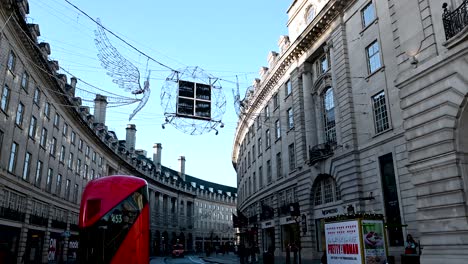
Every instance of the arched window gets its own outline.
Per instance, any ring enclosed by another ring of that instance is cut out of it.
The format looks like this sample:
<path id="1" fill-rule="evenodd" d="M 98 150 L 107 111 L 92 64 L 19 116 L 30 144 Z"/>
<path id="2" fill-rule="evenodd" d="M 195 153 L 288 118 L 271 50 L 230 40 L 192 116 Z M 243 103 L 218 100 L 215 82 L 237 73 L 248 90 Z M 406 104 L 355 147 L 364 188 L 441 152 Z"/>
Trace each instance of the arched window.
<path id="1" fill-rule="evenodd" d="M 313 192 L 314 205 L 319 205 L 331 203 L 341 200 L 341 194 L 339 188 L 336 183 L 336 182 L 331 176 L 321 175 L 316 181 L 314 185 Z"/>
<path id="2" fill-rule="evenodd" d="M 335 143 L 336 141 L 335 115 L 334 108 L 334 98 L 333 91 L 332 87 L 328 87 L 324 92 L 322 97 L 323 101 L 324 117 L 324 126 L 325 138 L 326 142 L 331 143 Z"/>

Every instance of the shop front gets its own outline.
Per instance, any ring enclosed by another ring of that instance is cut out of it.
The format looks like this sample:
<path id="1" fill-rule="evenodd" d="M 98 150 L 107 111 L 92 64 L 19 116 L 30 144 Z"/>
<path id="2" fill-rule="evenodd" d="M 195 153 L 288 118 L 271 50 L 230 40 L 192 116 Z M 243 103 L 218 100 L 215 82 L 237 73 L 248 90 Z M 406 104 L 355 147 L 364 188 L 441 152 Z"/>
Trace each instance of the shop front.
<path id="1" fill-rule="evenodd" d="M 50 232 L 50 237 L 48 242 L 49 246 L 48 247 L 48 263 L 51 264 L 62 263 L 63 261 L 63 257 L 64 243 L 63 238 L 60 233 L 52 232 Z"/>
<path id="2" fill-rule="evenodd" d="M 26 246 L 26 250 L 23 257 L 25 263 L 29 264 L 42 263 L 42 252 L 44 240 L 44 231 L 29 229 L 27 239 Z"/>
<path id="3" fill-rule="evenodd" d="M 291 247 L 293 244 L 300 248 L 300 235 L 299 224 L 295 221 L 293 217 L 289 216 L 285 217 L 280 218 L 281 234 L 281 251 L 286 252 L 288 247 Z"/>
<path id="4" fill-rule="evenodd" d="M 325 249 L 326 244 L 325 235 L 325 219 L 328 218 L 336 216 L 344 213 L 344 211 L 341 206 L 334 206 L 332 207 L 328 207 L 314 210 L 315 227 L 315 237 L 317 242 L 317 246 L 316 250 L 320 253 L 324 251 Z"/>
<path id="5" fill-rule="evenodd" d="M 271 247 L 275 247 L 275 231 L 274 220 L 268 220 L 270 221 L 265 221 L 261 223 L 262 235 L 262 251 L 265 252 Z"/>
<path id="6" fill-rule="evenodd" d="M 77 263 L 77 257 L 79 246 L 79 236 L 77 235 L 72 235 L 69 237 L 68 244 L 67 259 L 67 263 L 74 264 L 72 263 Z"/>
<path id="7" fill-rule="evenodd" d="M 13 227 L 0 225 L 0 263 L 4 263 L 13 262 L 17 255 L 19 236 L 20 238 L 20 228 Z"/>

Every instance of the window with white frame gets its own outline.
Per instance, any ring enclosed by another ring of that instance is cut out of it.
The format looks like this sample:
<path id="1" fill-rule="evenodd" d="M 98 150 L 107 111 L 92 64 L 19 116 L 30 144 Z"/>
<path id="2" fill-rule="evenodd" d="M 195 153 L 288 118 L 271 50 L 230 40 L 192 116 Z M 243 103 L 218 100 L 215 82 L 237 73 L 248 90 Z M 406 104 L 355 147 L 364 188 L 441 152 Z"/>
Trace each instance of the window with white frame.
<path id="1" fill-rule="evenodd" d="M 60 116 L 57 114 L 55 114 L 54 119 L 54 123 L 53 121 L 54 126 L 58 128 L 60 123 Z"/>
<path id="2" fill-rule="evenodd" d="M 267 182 L 268 184 L 272 182 L 272 173 L 271 162 L 269 159 L 266 163 L 267 169 Z"/>
<path id="3" fill-rule="evenodd" d="M 25 155 L 23 170 L 22 177 L 23 180 L 28 181 L 30 176 L 30 171 L 32 155 L 31 153 L 27 152 Z"/>
<path id="4" fill-rule="evenodd" d="M 55 191 L 56 195 L 60 197 L 61 193 L 62 179 L 62 175 L 60 174 L 57 175 L 56 184 L 56 189 Z"/>
<path id="5" fill-rule="evenodd" d="M 46 180 L 46 190 L 47 192 L 51 192 L 52 187 L 53 175 L 53 170 L 54 169 L 50 168 L 49 167 L 48 172 Z"/>
<path id="6" fill-rule="evenodd" d="M 375 128 L 376 133 L 379 133 L 389 129 L 389 123 L 387 110 L 386 105 L 385 97 L 385 93 L 386 92 L 382 91 L 376 95 L 372 97 L 373 110 L 374 114 Z"/>
<path id="7" fill-rule="evenodd" d="M 262 139 L 260 136 L 258 139 L 258 152 L 257 152 L 259 156 L 262 154 Z"/>
<path id="8" fill-rule="evenodd" d="M 60 152 L 59 161 L 62 163 L 64 163 L 65 153 L 65 148 L 62 144 Z"/>
<path id="9" fill-rule="evenodd" d="M 370 25 L 375 19 L 375 14 L 374 6 L 371 0 L 361 11 L 362 21 L 362 23 L 364 28 Z"/>
<path id="10" fill-rule="evenodd" d="M 276 155 L 276 165 L 277 173 L 276 171 L 277 177 L 278 179 L 283 177 L 282 166 L 282 159 L 281 152 L 278 152 Z"/>
<path id="11" fill-rule="evenodd" d="M 368 66 L 369 74 L 370 74 L 381 68 L 380 50 L 378 41 L 374 41 L 373 43 L 369 45 L 366 49 L 366 53 L 368 62 Z"/>
<path id="12" fill-rule="evenodd" d="M 17 126 L 22 127 L 24 112 L 24 105 L 20 102 L 18 105 L 16 116 L 15 123 Z"/>
<path id="13" fill-rule="evenodd" d="M 5 84 L 2 92 L 2 96 L 0 106 L 1 110 L 5 112 L 5 114 L 8 110 L 10 95 L 10 90 L 8 86 L 6 85 Z"/>
<path id="14" fill-rule="evenodd" d="M 18 151 L 18 144 L 15 142 L 13 142 L 11 146 L 10 155 L 8 165 L 8 172 L 13 173 L 15 172 L 17 159 Z"/>
<path id="15" fill-rule="evenodd" d="M 40 103 L 41 92 L 39 88 L 40 87 L 36 87 L 35 91 L 34 92 L 33 99 L 33 103 L 35 103 L 37 105 L 41 104 Z"/>
<path id="16" fill-rule="evenodd" d="M 63 133 L 64 137 L 67 137 L 68 133 L 68 128 L 69 128 L 68 124 L 64 122 L 63 129 Z"/>
<path id="17" fill-rule="evenodd" d="M 290 80 L 287 80 L 285 84 L 285 95 L 288 96 L 292 93 L 292 85 Z"/>
<path id="18" fill-rule="evenodd" d="M 36 166 L 35 180 L 34 181 L 35 186 L 40 187 L 42 176 L 42 171 L 43 165 L 42 161 L 39 161 L 38 159 Z"/>
<path id="19" fill-rule="evenodd" d="M 70 198 L 70 188 L 71 182 L 68 178 L 66 181 L 65 192 L 65 197 L 63 197 L 67 200 L 71 199 Z"/>
<path id="20" fill-rule="evenodd" d="M 71 144 L 75 145 L 76 138 L 76 134 L 73 130 L 71 133 L 71 141 L 70 139 L 71 143 Z"/>
<path id="21" fill-rule="evenodd" d="M 295 148 L 294 143 L 293 143 L 288 146 L 289 165 L 289 171 L 292 171 L 296 169 L 295 151 Z"/>
<path id="22" fill-rule="evenodd" d="M 36 135 L 37 123 L 37 119 L 33 116 L 31 116 L 31 118 L 28 134 L 30 138 L 34 139 Z"/>
<path id="23" fill-rule="evenodd" d="M 323 95 L 324 120 L 325 138 L 326 142 L 332 143 L 336 142 L 336 134 L 334 104 L 334 98 L 333 91 L 332 87 L 328 87 L 325 91 Z"/>
<path id="24" fill-rule="evenodd" d="M 46 146 L 48 134 L 48 132 L 46 128 L 42 128 L 40 142 L 40 146 L 43 148 L 47 147 Z"/>
<path id="25" fill-rule="evenodd" d="M 265 116 L 265 120 L 269 118 L 270 116 L 270 110 L 268 105 L 266 106 L 265 107 L 264 112 Z"/>
<path id="26" fill-rule="evenodd" d="M 330 64 L 329 66 L 328 54 L 324 54 L 319 58 L 318 63 L 318 70 L 319 74 L 323 74 L 326 73 L 329 69 Z"/>
<path id="27" fill-rule="evenodd" d="M 7 65 L 8 71 L 9 69 L 12 73 L 14 71 L 16 64 L 16 55 L 12 52 L 14 51 L 10 51 L 9 55 L 8 56 Z"/>
<path id="28" fill-rule="evenodd" d="M 50 120 L 50 103 L 46 102 L 45 105 L 44 110 L 44 114 L 48 120 L 49 118 Z"/>
<path id="29" fill-rule="evenodd" d="M 50 149 L 50 156 L 51 154 L 54 158 L 56 154 L 57 143 L 57 139 L 54 137 L 53 137 L 51 142 Z"/>
<path id="30" fill-rule="evenodd" d="M 78 184 L 75 184 L 75 187 L 73 187 L 73 202 L 76 203 L 78 202 L 78 191 L 79 187 Z"/>
<path id="31" fill-rule="evenodd" d="M 252 175 L 253 179 L 253 191 L 256 192 L 257 190 L 257 183 L 256 174 L 257 173 L 253 172 L 253 177 Z"/>
<path id="32" fill-rule="evenodd" d="M 255 162 L 256 158 L 256 151 L 255 144 L 253 144 L 252 147 L 252 162 Z"/>
<path id="33" fill-rule="evenodd" d="M 266 148 L 269 148 L 271 144 L 271 140 L 270 131 L 268 128 L 265 133 L 266 137 Z"/>
<path id="34" fill-rule="evenodd" d="M 279 98 L 278 93 L 277 93 L 273 95 L 273 103 L 274 109 L 278 108 L 279 106 Z"/>
<path id="35" fill-rule="evenodd" d="M 294 127 L 294 114 L 292 108 L 290 108 L 287 110 L 288 122 L 288 127 L 289 129 L 293 129 Z"/>
<path id="36" fill-rule="evenodd" d="M 257 130 L 261 128 L 262 124 L 259 116 L 257 116 L 256 120 L 257 126 Z"/>
<path id="37" fill-rule="evenodd" d="M 27 93 L 29 81 L 29 74 L 25 71 L 24 73 L 23 71 L 21 82 L 21 88 L 25 90 Z"/>
<path id="38" fill-rule="evenodd" d="M 68 167 L 69 169 L 73 169 L 73 159 L 74 157 L 73 153 L 70 152 L 69 155 L 68 163 Z"/>
<path id="39" fill-rule="evenodd" d="M 88 172 L 89 168 L 88 164 L 85 164 L 84 166 L 83 177 L 84 179 L 88 179 Z"/>
<path id="40" fill-rule="evenodd" d="M 341 199 L 341 195 L 339 189 L 335 180 L 330 176 L 325 176 L 315 181 L 313 189 L 314 191 L 314 203 L 315 205 L 319 205 L 326 204 L 338 201 Z"/>
<path id="41" fill-rule="evenodd" d="M 76 173 L 79 175 L 81 175 L 81 167 L 82 163 L 81 159 L 77 159 L 76 168 Z"/>
<path id="42" fill-rule="evenodd" d="M 280 120 L 276 120 L 275 123 L 275 139 L 277 140 L 281 138 L 281 131 Z"/>

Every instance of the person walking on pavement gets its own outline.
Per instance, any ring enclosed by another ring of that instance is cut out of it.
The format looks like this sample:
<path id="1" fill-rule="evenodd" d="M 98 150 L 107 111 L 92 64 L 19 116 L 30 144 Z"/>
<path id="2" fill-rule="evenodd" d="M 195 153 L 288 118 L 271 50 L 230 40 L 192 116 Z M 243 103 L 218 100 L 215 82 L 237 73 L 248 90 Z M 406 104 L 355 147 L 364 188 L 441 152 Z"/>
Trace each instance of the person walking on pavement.
<path id="1" fill-rule="evenodd" d="M 238 248 L 238 253 L 240 260 L 240 264 L 245 264 L 245 257 L 244 259 L 245 251 L 245 246 L 242 244 L 240 244 Z"/>

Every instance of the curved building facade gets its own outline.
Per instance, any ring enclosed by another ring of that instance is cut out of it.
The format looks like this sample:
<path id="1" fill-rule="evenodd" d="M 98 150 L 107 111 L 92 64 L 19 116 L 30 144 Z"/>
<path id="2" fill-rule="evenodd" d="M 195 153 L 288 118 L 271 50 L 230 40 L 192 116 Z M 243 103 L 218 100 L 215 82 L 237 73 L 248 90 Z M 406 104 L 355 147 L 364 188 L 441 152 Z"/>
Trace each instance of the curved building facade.
<path id="1" fill-rule="evenodd" d="M 303 264 L 319 259 L 325 249 L 324 218 L 344 214 L 367 213 L 384 215 L 390 255 L 395 256 L 397 263 L 404 251 L 404 241 L 407 234 L 412 234 L 422 245 L 421 263 L 464 263 L 467 257 L 466 253 L 468 229 L 467 216 L 467 184 L 465 153 L 467 149 L 464 137 L 467 88 L 465 78 L 467 74 L 466 59 L 468 44 L 466 40 L 466 25 L 457 18 L 466 14 L 467 1 L 453 1 L 443 7 L 443 1 L 315 0 L 294 0 L 287 11 L 289 36 L 280 36 L 278 52 L 269 52 L 268 66 L 260 68 L 260 75 L 243 99 L 233 147 L 232 160 L 238 176 L 238 210 L 249 219 L 244 234 L 264 251 L 273 245 L 276 257 L 285 257 L 288 244 L 300 243 Z M 299 216 L 291 217 L 290 209 L 299 208 Z"/>
<path id="2" fill-rule="evenodd" d="M 90 108 L 82 105 L 81 98 L 75 96 L 77 79 L 73 77 L 68 81 L 67 76 L 60 74 L 58 62 L 49 59 L 50 47 L 48 43 L 37 43 L 37 38 L 40 34 L 39 25 L 27 23 L 25 18 L 29 11 L 28 1 L 0 0 L 0 212 L 0 257 L 8 256 L 10 260 L 0 259 L 0 263 L 15 260 L 19 263 L 71 263 L 75 260 L 78 247 L 78 219 L 81 194 L 88 181 L 108 175 L 133 175 L 143 178 L 149 183 L 151 214 L 151 251 L 153 255 L 169 253 L 176 240 L 185 245 L 186 250 L 195 250 L 196 241 L 209 241 L 209 246 L 232 243 L 234 239 L 234 231 L 225 226 L 232 226 L 232 217 L 227 212 L 232 212 L 237 202 L 236 188 L 210 183 L 185 174 L 185 163 L 181 164 L 180 171 L 174 171 L 161 165 L 162 144 L 155 144 L 153 159 L 146 157 L 145 151 L 135 150 L 136 134 L 136 125 L 129 124 L 126 129 L 126 140 L 119 140 L 114 132 L 108 130 L 105 124 L 107 100 L 105 96 L 97 95 L 94 102 L 94 114 L 90 113 Z M 211 214 L 218 216 L 210 219 L 210 225 L 206 225 L 207 220 L 198 216 L 204 212 L 207 203 Z"/>

